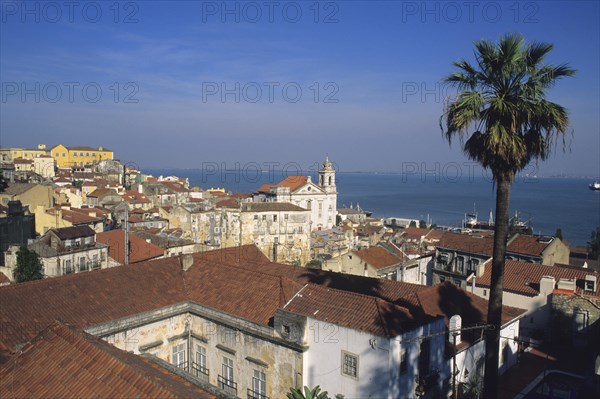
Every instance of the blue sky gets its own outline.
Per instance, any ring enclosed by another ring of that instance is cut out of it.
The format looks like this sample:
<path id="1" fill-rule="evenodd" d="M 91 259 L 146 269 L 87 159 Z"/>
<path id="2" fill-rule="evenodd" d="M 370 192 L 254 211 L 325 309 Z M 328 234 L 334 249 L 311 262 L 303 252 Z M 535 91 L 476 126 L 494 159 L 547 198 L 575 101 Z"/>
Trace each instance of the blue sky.
<path id="1" fill-rule="evenodd" d="M 328 155 L 342 171 L 401 171 L 405 163 L 417 163 L 431 169 L 449 162 L 467 162 L 457 145 L 450 147 L 442 138 L 438 122 L 447 90 L 438 84 L 441 78 L 452 71 L 451 62 L 460 58 L 472 59 L 474 41 L 483 38 L 496 39 L 505 32 L 521 32 L 527 40 L 554 43 L 549 63 L 568 63 L 579 71 L 576 78 L 564 80 L 551 90 L 549 97 L 570 109 L 573 138 L 568 138 L 566 152 L 559 144 L 550 160 L 530 169 L 540 175 L 562 174 L 600 176 L 600 14 L 598 1 L 448 2 L 343 2 L 250 2 L 152 1 L 120 2 L 81 2 L 71 10 L 65 3 L 1 1 L 0 69 L 2 85 L 0 125 L 2 146 L 33 146 L 38 143 L 105 146 L 113 149 L 119 159 L 146 167 L 201 168 L 203 162 L 222 162 L 231 167 L 239 163 L 294 162 L 308 166 Z"/>

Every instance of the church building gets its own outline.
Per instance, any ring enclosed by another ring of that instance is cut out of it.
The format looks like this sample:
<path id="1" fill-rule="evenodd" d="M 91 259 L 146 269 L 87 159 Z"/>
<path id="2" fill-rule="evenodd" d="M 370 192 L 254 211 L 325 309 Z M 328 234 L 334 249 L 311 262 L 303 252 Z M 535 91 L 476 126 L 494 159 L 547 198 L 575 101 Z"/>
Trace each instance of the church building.
<path id="1" fill-rule="evenodd" d="M 277 184 L 265 184 L 260 187 L 257 194 L 253 197 L 255 202 L 284 202 L 291 203 L 300 207 L 310 210 L 311 230 L 316 230 L 327 229 L 335 226 L 336 222 L 337 206 L 336 173 L 331 162 L 326 158 L 321 167 L 318 173 L 318 184 L 312 181 L 311 176 L 289 176 Z"/>

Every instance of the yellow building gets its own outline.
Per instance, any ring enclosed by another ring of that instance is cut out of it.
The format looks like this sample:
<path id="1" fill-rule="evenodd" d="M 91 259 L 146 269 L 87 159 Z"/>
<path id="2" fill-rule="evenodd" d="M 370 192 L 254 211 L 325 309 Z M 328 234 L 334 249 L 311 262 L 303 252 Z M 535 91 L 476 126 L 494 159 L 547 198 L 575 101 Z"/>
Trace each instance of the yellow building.
<path id="1" fill-rule="evenodd" d="M 102 160 L 113 159 L 113 153 L 111 150 L 101 147 L 96 148 L 92 147 L 84 146 L 67 147 L 61 144 L 51 147 L 50 154 L 54 159 L 58 167 L 81 167 L 94 164 Z"/>
<path id="2" fill-rule="evenodd" d="M 38 144 L 36 149 L 20 148 L 16 147 L 12 148 L 0 148 L 0 160 L 4 162 L 12 162 L 15 158 L 20 158 L 28 160 L 32 160 L 36 158 L 41 156 L 48 155 L 48 151 L 45 144 Z"/>
<path id="3" fill-rule="evenodd" d="M 9 201 L 19 200 L 24 206 L 28 206 L 30 212 L 35 214 L 36 232 L 40 234 L 44 232 L 43 223 L 41 223 L 41 219 L 46 210 L 53 206 L 54 201 L 53 197 L 54 193 L 52 186 L 39 184 L 27 183 L 12 183 L 5 191 L 0 194 L 0 203 L 5 206 L 7 206 Z"/>

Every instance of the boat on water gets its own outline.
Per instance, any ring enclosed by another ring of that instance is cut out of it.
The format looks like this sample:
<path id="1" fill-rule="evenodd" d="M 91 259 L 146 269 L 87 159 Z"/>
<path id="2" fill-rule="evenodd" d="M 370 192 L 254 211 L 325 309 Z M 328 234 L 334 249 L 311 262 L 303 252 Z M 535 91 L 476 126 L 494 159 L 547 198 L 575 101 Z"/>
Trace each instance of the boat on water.
<path id="1" fill-rule="evenodd" d="M 592 190 L 596 191 L 600 190 L 600 181 L 596 181 L 593 183 L 589 184 L 589 189 Z"/>
<path id="2" fill-rule="evenodd" d="M 494 229 L 494 221 L 493 217 L 492 210 L 490 210 L 489 218 L 488 222 L 480 221 L 478 218 L 478 214 L 474 206 L 473 212 L 465 214 L 465 217 L 463 221 L 463 228 L 470 229 L 489 230 Z"/>

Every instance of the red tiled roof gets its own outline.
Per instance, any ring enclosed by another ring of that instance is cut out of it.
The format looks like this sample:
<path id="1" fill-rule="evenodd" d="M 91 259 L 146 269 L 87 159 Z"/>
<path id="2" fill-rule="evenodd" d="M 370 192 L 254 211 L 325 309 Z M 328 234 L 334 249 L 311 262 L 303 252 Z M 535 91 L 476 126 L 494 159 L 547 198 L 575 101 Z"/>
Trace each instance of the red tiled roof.
<path id="1" fill-rule="evenodd" d="M 7 327 L 0 329 L 0 353 L 4 349 L 14 349 L 15 345 L 29 341 L 44 328 L 56 320 L 60 320 L 71 323 L 81 328 L 160 308 L 186 300 L 185 288 L 181 276 L 180 260 L 174 256 L 159 261 L 134 264 L 124 267 L 117 267 L 39 280 L 0 287 L 0 325 Z"/>
<path id="2" fill-rule="evenodd" d="M 240 207 L 238 200 L 234 198 L 227 198 L 217 202 L 215 205 L 218 208 L 231 208 L 236 209 Z"/>
<path id="3" fill-rule="evenodd" d="M 187 189 L 181 184 L 177 182 L 162 181 L 161 184 L 166 187 L 175 192 L 184 193 L 186 193 L 190 191 Z"/>
<path id="4" fill-rule="evenodd" d="M 445 231 L 436 247 L 453 250 L 489 256 L 492 257 L 493 247 L 493 238 L 489 237 L 475 237 L 464 234 L 461 234 L 446 232 Z"/>
<path id="5" fill-rule="evenodd" d="M 412 227 L 408 227 L 403 230 L 402 231 L 402 237 L 411 240 L 415 240 L 420 241 L 422 237 L 423 238 L 428 235 L 431 230 L 432 229 L 422 228 Z"/>
<path id="6" fill-rule="evenodd" d="M 130 247 L 129 263 L 135 263 L 144 261 L 159 257 L 164 255 L 164 249 L 152 244 L 130 232 L 128 236 Z M 119 229 L 106 232 L 98 233 L 96 237 L 97 242 L 105 244 L 109 246 L 109 256 L 118 262 L 123 264 L 125 260 L 125 247 L 124 242 L 125 232 L 122 230 Z"/>
<path id="7" fill-rule="evenodd" d="M 423 289 L 406 299 L 416 305 L 419 305 L 423 312 L 431 317 L 438 316 L 445 316 L 447 325 L 451 316 L 458 314 L 462 317 L 463 326 L 487 322 L 487 316 L 488 301 L 471 293 L 461 289 L 448 282 L 445 282 L 434 286 Z M 525 310 L 504 306 L 502 318 L 505 323 L 523 314 Z"/>
<path id="8" fill-rule="evenodd" d="M 190 382 L 160 366 L 152 360 L 123 351 L 98 338 L 57 321 L 44 330 L 22 349 L 18 355 L 11 358 L 0 367 L 0 390 L 3 398 L 45 398 L 54 397 L 78 399 L 83 398 L 182 398 L 216 398 Z"/>
<path id="9" fill-rule="evenodd" d="M 593 275 L 597 276 L 597 280 L 600 281 L 600 275 L 592 271 L 581 270 L 523 262 L 510 260 L 506 260 L 504 269 L 503 290 L 513 292 L 529 296 L 535 296 L 539 294 L 539 285 L 540 281 L 543 276 L 553 276 L 558 284 L 558 279 L 575 279 L 579 281 L 577 292 L 585 294 L 581 285 L 586 275 Z M 489 287 L 491 280 L 491 261 L 485 262 L 485 270 L 483 275 L 476 279 L 476 286 Z M 597 284 L 597 289 L 594 295 L 600 297 L 600 284 Z"/>
<path id="10" fill-rule="evenodd" d="M 541 256 L 543 252 L 550 243 L 541 243 L 539 237 L 524 235 L 518 235 L 508 244 L 507 248 L 507 252 L 511 252 L 521 254 L 533 256 Z"/>
<path id="11" fill-rule="evenodd" d="M 413 317 L 408 309 L 390 303 L 378 298 L 330 288 L 314 284 L 308 284 L 286 305 L 285 310 L 338 325 L 369 332 L 378 336 L 395 337 L 414 327 L 417 322 Z M 427 317 L 420 321 L 428 321 Z"/>
<path id="12" fill-rule="evenodd" d="M 352 253 L 359 257 L 370 265 L 376 269 L 380 269 L 401 263 L 401 259 L 380 247 L 372 247 L 357 251 L 352 251 Z"/>
<path id="13" fill-rule="evenodd" d="M 69 222 L 73 224 L 77 224 L 96 223 L 103 220 L 99 217 L 95 217 L 85 213 L 73 210 L 69 210 L 63 209 L 62 212 L 62 219 Z"/>
<path id="14" fill-rule="evenodd" d="M 21 158 L 15 158 L 14 160 L 13 158 L 13 163 L 16 164 L 33 164 L 33 160 Z"/>
<path id="15" fill-rule="evenodd" d="M 410 316 L 419 321 L 438 316 L 434 303 L 444 312 L 448 303 L 435 298 L 446 298 L 435 292 L 422 296 L 413 295 L 430 288 L 418 285 L 270 263 L 256 246 L 244 246 L 218 251 L 191 254 L 194 264 L 183 274 L 181 270 L 182 257 L 171 257 L 142 263 L 24 283 L 0 288 L 0 323 L 11 328 L 0 329 L 0 349 L 14 349 L 15 345 L 28 341 L 53 320 L 64 320 L 82 328 L 187 301 L 192 301 L 259 324 L 271 325 L 275 312 L 283 307 L 305 284 L 314 285 L 312 298 L 326 302 L 318 307 L 350 328 L 385 331 L 391 336 L 410 322 Z M 347 317 L 331 306 L 340 302 L 328 303 L 331 295 L 351 298 L 355 302 L 368 307 L 370 316 L 383 312 L 380 316 L 365 320 L 360 314 L 360 309 L 349 309 Z M 396 321 L 390 320 L 387 315 L 402 316 Z M 309 305 L 305 304 L 301 308 L 310 311 Z M 333 290 L 341 290 L 346 292 L 336 294 Z M 463 302 L 466 307 L 471 302 Z M 471 296 L 461 291 L 462 295 Z"/>
<path id="16" fill-rule="evenodd" d="M 113 189 L 107 188 L 97 188 L 92 192 L 88 194 L 87 193 L 87 197 L 92 197 L 97 198 L 101 196 L 112 192 L 116 194 L 116 193 Z"/>
<path id="17" fill-rule="evenodd" d="M 9 278 L 3 273 L 0 272 L 0 285 L 10 284 L 11 282 Z"/>
<path id="18" fill-rule="evenodd" d="M 286 187 L 290 189 L 290 192 L 293 192 L 303 186 L 307 183 L 307 176 L 289 176 L 280 182 L 276 184 L 263 184 L 258 190 L 258 192 L 269 192 L 271 187 Z"/>
<path id="19" fill-rule="evenodd" d="M 126 190 L 121 194 L 124 200 L 130 204 L 139 204 L 150 203 L 151 201 L 143 194 L 136 191 L 130 190 Z"/>

